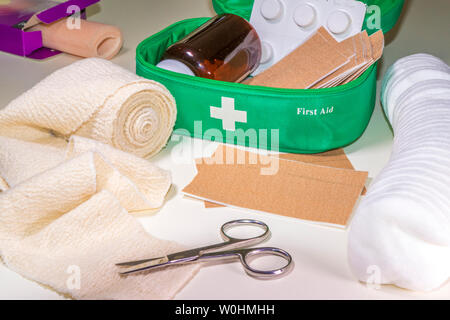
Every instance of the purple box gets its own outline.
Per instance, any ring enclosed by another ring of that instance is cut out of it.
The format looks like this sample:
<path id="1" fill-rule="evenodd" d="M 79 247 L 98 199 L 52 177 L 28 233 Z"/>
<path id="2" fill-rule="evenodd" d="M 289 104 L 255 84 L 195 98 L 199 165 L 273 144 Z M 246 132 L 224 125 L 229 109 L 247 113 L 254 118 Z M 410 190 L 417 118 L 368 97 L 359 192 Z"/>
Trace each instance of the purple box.
<path id="1" fill-rule="evenodd" d="M 81 18 L 86 18 L 84 9 L 101 0 L 70 0 L 63 2 L 59 2 L 47 0 L 9 0 L 8 4 L 0 4 L 0 51 L 4 51 L 10 53 L 34 59 L 45 59 L 61 52 L 43 47 L 41 31 L 35 31 L 27 32 L 23 30 L 39 23 L 49 24 L 71 15 L 76 11 L 81 12 Z"/>

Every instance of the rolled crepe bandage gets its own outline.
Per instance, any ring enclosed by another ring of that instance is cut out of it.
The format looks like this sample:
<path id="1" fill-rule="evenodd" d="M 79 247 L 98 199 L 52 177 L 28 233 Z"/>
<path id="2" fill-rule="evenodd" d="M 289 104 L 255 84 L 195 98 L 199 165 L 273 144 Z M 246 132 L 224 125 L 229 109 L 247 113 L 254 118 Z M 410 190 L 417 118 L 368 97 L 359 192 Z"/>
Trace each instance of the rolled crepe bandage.
<path id="1" fill-rule="evenodd" d="M 78 131 L 103 139 L 111 144 L 117 128 L 114 124 L 117 117 L 129 118 L 121 113 L 143 108 L 142 114 L 151 113 L 154 121 L 147 121 L 145 116 L 139 117 L 141 122 L 161 125 L 164 134 L 158 134 L 159 127 L 148 130 L 162 139 L 141 148 L 133 149 L 134 153 L 155 153 L 163 146 L 169 135 L 176 115 L 174 100 L 165 88 L 157 83 L 139 77 L 103 59 L 93 58 L 80 61 L 54 73 L 20 96 L 0 111 L 0 199 L 0 259 L 10 268 L 28 278 L 77 299 L 170 299 L 193 277 L 200 265 L 189 265 L 165 268 L 153 274 L 145 273 L 122 277 L 114 264 L 122 261 L 139 260 L 149 256 L 162 256 L 185 249 L 179 244 L 151 237 L 130 214 L 153 212 L 163 205 L 165 197 L 171 185 L 170 173 L 156 167 L 146 160 L 91 139 L 74 135 Z M 80 286 L 67 286 L 68 267 L 81 271 Z M 157 100 L 167 104 L 152 111 Z M 126 123 L 133 127 L 133 120 Z"/>
<path id="2" fill-rule="evenodd" d="M 73 134 L 96 140 L 142 157 L 150 157 L 159 152 L 166 144 L 172 132 L 177 112 L 174 98 L 164 86 L 156 82 L 142 78 L 106 60 L 98 58 L 89 58 L 74 63 L 55 72 L 14 100 L 0 112 L 0 133 L 11 137 L 10 128 L 27 128 L 13 133 L 13 138 L 30 141 L 35 140 L 44 133 L 70 138 Z"/>
<path id="3" fill-rule="evenodd" d="M 111 59 L 119 52 L 123 44 L 123 38 L 120 29 L 114 26 L 84 20 L 80 19 L 79 27 L 76 27 L 71 24 L 69 18 L 65 18 L 48 25 L 42 23 L 30 28 L 30 31 L 42 31 L 43 44 L 45 47 L 68 53 L 82 57 L 98 57 L 106 59 Z"/>
<path id="4" fill-rule="evenodd" d="M 161 150 L 165 145 L 172 132 L 176 115 L 176 109 L 174 99 L 168 90 L 158 83 L 145 81 L 142 83 L 136 83 L 132 86 L 126 86 L 121 88 L 112 96 L 108 98 L 104 106 L 89 122 L 84 124 L 76 133 L 78 135 L 89 137 L 102 142 L 110 144 L 121 150 L 136 154 L 142 157 L 151 157 Z"/>
<path id="5" fill-rule="evenodd" d="M 401 59 L 388 70 L 383 83 L 382 98 L 384 110 L 394 130 L 394 143 L 390 161 L 371 185 L 365 198 L 361 201 L 351 225 L 349 235 L 349 260 L 351 268 L 361 281 L 373 281 L 375 275 L 379 284 L 393 284 L 403 288 L 419 291 L 428 291 L 436 289 L 445 284 L 450 276 L 450 100 L 450 68 L 444 62 L 430 55 L 420 54 Z"/>

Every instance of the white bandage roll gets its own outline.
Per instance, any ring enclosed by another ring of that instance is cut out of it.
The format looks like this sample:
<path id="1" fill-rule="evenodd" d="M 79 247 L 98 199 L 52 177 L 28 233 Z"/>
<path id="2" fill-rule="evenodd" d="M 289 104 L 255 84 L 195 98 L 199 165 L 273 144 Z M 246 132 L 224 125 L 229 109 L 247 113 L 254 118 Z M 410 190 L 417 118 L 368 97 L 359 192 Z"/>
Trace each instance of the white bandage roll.
<path id="1" fill-rule="evenodd" d="M 157 82 L 145 79 L 106 60 L 98 58 L 87 58 L 56 71 L 11 102 L 0 114 L 0 135 L 5 135 L 24 140 L 32 140 L 40 133 L 48 132 L 68 138 L 72 135 L 78 135 L 96 140 L 142 157 L 152 157 L 165 146 L 172 132 L 177 112 L 174 98 L 164 86 Z M 26 128 L 22 130 L 17 130 L 11 135 L 11 128 Z"/>
<path id="2" fill-rule="evenodd" d="M 377 281 L 381 284 L 392 284 L 408 289 L 420 291 L 428 291 L 441 287 L 450 277 L 450 68 L 438 58 L 424 54 L 419 54 L 401 59 L 389 68 L 384 80 L 382 94 L 382 101 L 385 112 L 394 130 L 394 143 L 390 161 L 371 185 L 366 196 L 361 202 L 352 221 L 349 234 L 349 260 L 351 268 L 361 281 Z M 373 270 L 377 270 L 377 279 L 373 279 Z"/>

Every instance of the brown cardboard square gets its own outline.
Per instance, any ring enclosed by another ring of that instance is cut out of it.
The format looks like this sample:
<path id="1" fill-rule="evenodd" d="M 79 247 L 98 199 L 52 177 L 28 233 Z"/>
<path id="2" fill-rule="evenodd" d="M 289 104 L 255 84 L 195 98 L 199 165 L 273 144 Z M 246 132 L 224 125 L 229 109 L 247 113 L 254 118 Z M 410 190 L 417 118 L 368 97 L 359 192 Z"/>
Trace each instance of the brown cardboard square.
<path id="1" fill-rule="evenodd" d="M 304 89 L 311 88 L 315 83 L 349 63 L 351 57 L 347 56 L 335 48 L 337 43 L 334 39 L 330 41 L 330 36 L 328 32 L 325 28 L 321 27 L 314 35 L 288 55 L 270 68 L 259 74 L 247 82 L 248 84 L 281 88 Z"/>
<path id="2" fill-rule="evenodd" d="M 352 58 L 350 63 L 331 74 L 314 85 L 313 88 L 326 88 L 336 86 L 343 82 L 343 81 L 363 67 L 372 59 L 372 56 L 368 57 L 366 51 L 366 44 L 368 41 L 368 35 L 366 31 L 364 31 L 339 43 L 336 45 L 337 49 L 344 53 L 347 55 L 355 54 L 353 60 Z"/>
<path id="3" fill-rule="evenodd" d="M 286 153 L 278 155 L 282 159 L 296 161 L 323 166 L 337 168 L 347 169 L 354 170 L 353 166 L 347 157 L 343 149 L 337 149 L 317 154 L 296 154 Z"/>
<path id="4" fill-rule="evenodd" d="M 369 44 L 370 49 L 368 51 L 371 55 L 371 60 L 363 67 L 357 72 L 353 75 L 344 81 L 343 84 L 345 84 L 357 78 L 362 74 L 373 64 L 381 58 L 383 53 L 384 47 L 384 36 L 383 32 L 380 30 L 370 36 L 369 39 Z"/>
<path id="5" fill-rule="evenodd" d="M 343 149 L 337 149 L 325 152 L 316 154 L 301 154 L 285 153 L 273 155 L 281 159 L 301 162 L 330 167 L 347 169 L 354 170 L 353 166 L 346 155 Z M 222 162 L 225 163 L 227 158 L 224 155 L 224 146 L 221 144 L 211 157 L 215 159 L 222 159 Z M 204 205 L 206 209 L 223 207 L 225 206 L 212 202 L 208 201 L 204 201 Z M 235 152 L 237 159 L 239 151 L 241 153 L 240 157 L 242 158 L 242 155 L 246 156 L 248 154 L 244 151 L 239 149 L 240 150 Z M 245 161 L 249 161 L 248 156 Z"/>
<path id="6" fill-rule="evenodd" d="M 205 200 L 210 200 L 217 203 L 287 216 L 327 224 L 339 226 L 345 226 L 361 193 L 367 178 L 367 172 L 362 172 L 346 169 L 340 169 L 308 164 L 301 162 L 283 159 L 279 159 L 279 169 L 275 175 L 260 175 L 260 164 L 241 164 L 237 165 L 227 164 L 197 164 L 198 174 L 190 184 L 183 189 L 184 194 Z M 267 159 L 260 162 L 268 162 Z"/>
<path id="7" fill-rule="evenodd" d="M 219 204 L 209 201 L 204 201 L 204 204 L 205 208 L 209 209 L 214 208 L 226 207 L 226 206 Z"/>

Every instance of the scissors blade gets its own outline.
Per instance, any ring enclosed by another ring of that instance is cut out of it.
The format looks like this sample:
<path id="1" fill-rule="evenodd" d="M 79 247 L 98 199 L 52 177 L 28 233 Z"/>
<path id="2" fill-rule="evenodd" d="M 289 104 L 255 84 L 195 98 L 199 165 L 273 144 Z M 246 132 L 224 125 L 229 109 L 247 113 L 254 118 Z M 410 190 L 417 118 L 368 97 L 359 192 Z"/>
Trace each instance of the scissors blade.
<path id="1" fill-rule="evenodd" d="M 116 266 L 121 267 L 130 267 L 135 266 L 149 262 L 153 261 L 154 260 L 163 259 L 168 257 L 166 255 L 165 257 L 161 257 L 148 259 L 133 261 L 125 262 L 121 263 L 117 263 Z"/>
<path id="2" fill-rule="evenodd" d="M 167 265 L 188 263 L 199 259 L 199 257 L 213 249 L 224 247 L 223 243 L 213 245 L 187 250 L 178 252 L 162 257 L 151 259 L 140 260 L 121 263 L 115 265 L 124 269 L 119 273 L 123 275 L 127 274 L 143 271 L 154 268 L 161 267 Z"/>
<path id="3" fill-rule="evenodd" d="M 119 273 L 123 275 L 129 274 L 132 273 L 139 272 L 169 264 L 170 262 L 169 258 L 167 256 L 151 259 L 137 261 L 121 263 L 115 265 L 122 268 L 120 272 Z"/>
<path id="4" fill-rule="evenodd" d="M 171 254 L 167 256 L 150 259 L 140 260 L 121 263 L 115 265 L 123 269 L 119 273 L 123 275 L 138 272 L 144 271 L 150 269 L 172 264 L 178 264 L 190 262 L 198 259 L 200 252 L 203 248 L 198 248 L 179 252 Z"/>

